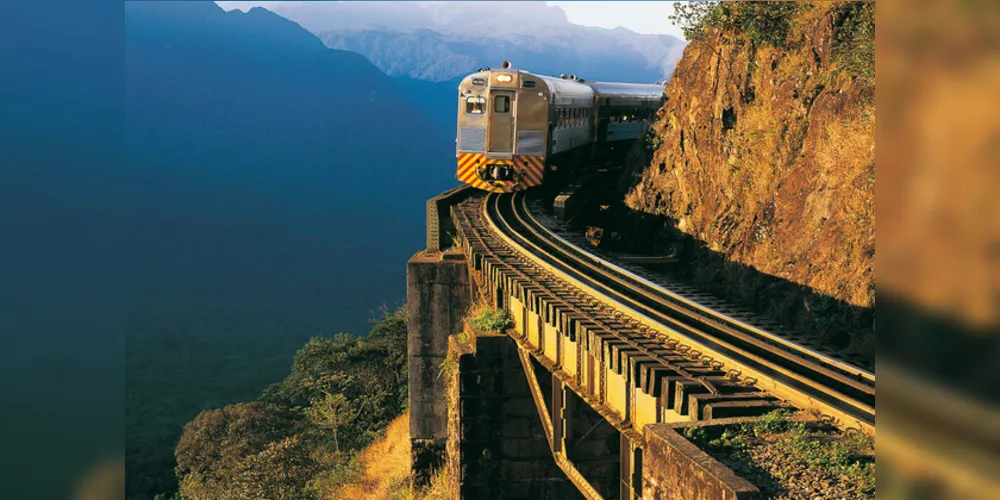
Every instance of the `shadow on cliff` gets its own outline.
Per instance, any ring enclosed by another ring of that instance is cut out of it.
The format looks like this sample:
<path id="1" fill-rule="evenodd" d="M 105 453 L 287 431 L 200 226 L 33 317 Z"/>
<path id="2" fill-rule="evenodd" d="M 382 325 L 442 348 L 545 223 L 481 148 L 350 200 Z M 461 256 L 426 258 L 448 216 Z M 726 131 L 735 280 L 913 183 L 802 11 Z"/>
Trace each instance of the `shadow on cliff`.
<path id="1" fill-rule="evenodd" d="M 879 336 L 873 343 L 880 363 L 887 363 L 955 391 L 996 407 L 1000 401 L 1000 397 L 995 388 L 1000 379 L 1000 365 L 996 361 L 1000 352 L 1000 336 L 995 328 L 978 328 L 919 306 L 898 293 L 890 290 L 879 290 L 883 299 L 882 313 L 878 319 Z M 913 391 L 911 387 L 899 387 L 899 382 L 889 379 L 889 391 Z"/>
<path id="2" fill-rule="evenodd" d="M 581 231 L 587 226 L 604 228 L 598 247 L 611 252 L 673 256 L 671 263 L 646 266 L 653 271 L 691 284 L 704 291 L 777 322 L 785 328 L 799 332 L 829 347 L 848 350 L 858 357 L 857 361 L 874 368 L 874 307 L 860 307 L 814 291 L 810 288 L 760 271 L 748 265 L 727 260 L 723 254 L 712 250 L 703 242 L 679 230 L 675 219 L 632 210 L 614 198 L 614 193 L 608 192 L 605 199 L 592 204 L 588 211 L 578 214 L 574 223 Z"/>

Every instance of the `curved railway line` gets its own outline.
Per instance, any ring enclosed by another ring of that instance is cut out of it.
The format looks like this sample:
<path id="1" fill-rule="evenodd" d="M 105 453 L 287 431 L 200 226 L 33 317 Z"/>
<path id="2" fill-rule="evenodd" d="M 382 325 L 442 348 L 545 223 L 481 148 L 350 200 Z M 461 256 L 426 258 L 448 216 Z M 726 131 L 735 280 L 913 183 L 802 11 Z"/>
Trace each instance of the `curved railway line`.
<path id="1" fill-rule="evenodd" d="M 833 353 L 773 333 L 691 297 L 642 276 L 574 244 L 556 233 L 547 217 L 533 203 L 531 191 L 512 194 L 482 194 L 469 197 L 453 207 L 453 222 L 477 268 L 504 272 L 536 296 L 569 312 L 601 348 L 615 371 L 636 370 L 635 382 L 652 397 L 661 394 L 659 378 L 674 380 L 670 384 L 692 383 L 698 387 L 689 390 L 713 401 L 760 401 L 761 409 L 778 403 L 773 398 L 832 417 L 840 427 L 857 427 L 874 434 L 875 422 L 875 374 Z M 669 403 L 681 414 L 701 411 L 696 408 L 689 409 L 686 396 Z M 662 391 L 672 394 L 672 388 L 664 385 Z"/>

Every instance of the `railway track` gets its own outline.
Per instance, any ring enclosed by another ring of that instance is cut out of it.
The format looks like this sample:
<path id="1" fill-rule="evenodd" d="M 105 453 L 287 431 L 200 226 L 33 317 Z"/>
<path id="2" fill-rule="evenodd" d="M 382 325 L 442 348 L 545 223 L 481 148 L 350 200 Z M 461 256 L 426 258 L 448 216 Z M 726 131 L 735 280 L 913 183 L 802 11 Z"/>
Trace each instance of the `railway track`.
<path id="1" fill-rule="evenodd" d="M 529 193 L 477 195 L 455 205 L 453 217 L 471 259 L 495 272 L 502 272 L 546 302 L 572 314 L 608 355 L 608 362 L 617 373 L 635 369 L 635 383 L 650 396 L 658 397 L 677 413 L 694 419 L 769 411 L 783 401 L 833 417 L 835 423 L 874 432 L 875 375 L 830 352 L 772 333 L 725 309 L 725 305 L 700 298 L 692 301 L 689 289 L 672 287 L 594 254 L 557 233 L 551 220 L 533 203 Z"/>

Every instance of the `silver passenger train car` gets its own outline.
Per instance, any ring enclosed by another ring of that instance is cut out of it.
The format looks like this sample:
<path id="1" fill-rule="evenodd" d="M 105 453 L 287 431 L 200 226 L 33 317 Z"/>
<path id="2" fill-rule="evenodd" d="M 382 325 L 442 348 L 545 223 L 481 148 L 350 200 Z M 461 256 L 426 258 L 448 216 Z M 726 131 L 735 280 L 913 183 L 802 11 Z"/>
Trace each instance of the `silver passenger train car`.
<path id="1" fill-rule="evenodd" d="M 582 167 L 621 160 L 634 141 L 643 137 L 650 121 L 664 102 L 663 84 L 639 84 L 585 81 L 574 76 L 548 77 L 513 68 L 505 60 L 500 69 L 484 69 L 468 76 L 459 84 L 457 152 L 457 176 L 460 181 L 482 190 L 497 192 L 514 192 L 543 184 L 556 170 L 575 171 Z"/>

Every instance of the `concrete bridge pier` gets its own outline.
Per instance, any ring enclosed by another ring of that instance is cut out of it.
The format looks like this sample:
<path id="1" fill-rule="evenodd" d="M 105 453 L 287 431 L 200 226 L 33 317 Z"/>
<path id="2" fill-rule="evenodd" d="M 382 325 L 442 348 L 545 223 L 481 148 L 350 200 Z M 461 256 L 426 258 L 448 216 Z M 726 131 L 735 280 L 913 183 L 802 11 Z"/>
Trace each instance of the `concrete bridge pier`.
<path id="1" fill-rule="evenodd" d="M 468 343 L 452 342 L 457 364 L 451 377 L 452 395 L 450 399 L 452 426 L 449 460 L 459 479 L 458 497 L 462 499 L 491 500 L 512 499 L 569 500 L 584 498 L 555 462 L 544 423 L 539 417 L 530 383 L 522 366 L 516 343 L 508 335 L 470 330 L 464 338 Z"/>
<path id="2" fill-rule="evenodd" d="M 471 284 L 465 256 L 459 251 L 419 252 L 408 262 L 407 276 L 408 352 L 412 487 L 422 487 L 429 483 L 431 472 L 444 464 L 448 434 L 445 378 L 438 375 L 448 350 L 448 337 L 462 332 L 463 321 L 471 303 Z"/>

